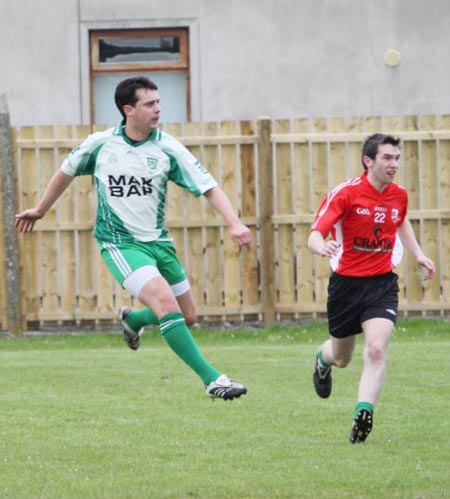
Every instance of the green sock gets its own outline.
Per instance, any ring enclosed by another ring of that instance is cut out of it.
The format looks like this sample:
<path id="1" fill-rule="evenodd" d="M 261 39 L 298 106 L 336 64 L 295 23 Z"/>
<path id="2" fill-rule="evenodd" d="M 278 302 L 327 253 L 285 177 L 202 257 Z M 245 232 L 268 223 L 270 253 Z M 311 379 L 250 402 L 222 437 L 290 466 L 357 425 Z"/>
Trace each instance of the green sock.
<path id="1" fill-rule="evenodd" d="M 318 362 L 320 367 L 324 369 L 330 366 L 326 363 L 323 358 L 322 353 L 322 347 L 318 352 L 317 356 Z"/>
<path id="2" fill-rule="evenodd" d="M 361 410 L 363 409 L 368 410 L 372 415 L 374 411 L 374 405 L 368 402 L 360 401 L 362 402 L 358 402 L 355 409 L 355 415 Z"/>
<path id="3" fill-rule="evenodd" d="M 129 314 L 126 321 L 129 327 L 135 331 L 139 331 L 143 327 L 149 325 L 159 325 L 159 320 L 156 315 L 151 309 L 147 308 L 143 308 L 132 312 Z"/>
<path id="4" fill-rule="evenodd" d="M 168 345 L 202 380 L 205 386 L 214 381 L 220 376 L 220 372 L 213 368 L 205 359 L 199 349 L 189 329 L 186 324 L 182 313 L 178 312 L 169 314 L 161 318 L 159 323 L 161 333 Z"/>

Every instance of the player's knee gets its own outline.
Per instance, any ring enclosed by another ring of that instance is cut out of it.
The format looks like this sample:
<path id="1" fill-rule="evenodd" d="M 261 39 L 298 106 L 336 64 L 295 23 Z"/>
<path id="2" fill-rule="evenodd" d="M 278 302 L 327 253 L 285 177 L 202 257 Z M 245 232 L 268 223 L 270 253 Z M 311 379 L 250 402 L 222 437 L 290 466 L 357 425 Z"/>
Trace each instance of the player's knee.
<path id="1" fill-rule="evenodd" d="M 374 343 L 366 346 L 365 356 L 372 362 L 370 363 L 377 363 L 384 362 L 385 356 L 385 352 L 383 348 L 381 346 Z"/>

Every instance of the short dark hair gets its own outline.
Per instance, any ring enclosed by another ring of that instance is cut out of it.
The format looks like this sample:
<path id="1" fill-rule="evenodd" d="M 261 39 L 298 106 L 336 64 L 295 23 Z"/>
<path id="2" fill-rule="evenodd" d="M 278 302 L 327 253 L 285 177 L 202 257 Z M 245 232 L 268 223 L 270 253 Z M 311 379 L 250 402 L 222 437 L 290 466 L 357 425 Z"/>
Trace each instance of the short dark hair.
<path id="1" fill-rule="evenodd" d="M 137 103 L 136 90 L 143 88 L 144 89 L 157 90 L 158 88 L 156 84 L 149 78 L 142 76 L 138 76 L 125 79 L 118 84 L 115 91 L 115 103 L 123 118 L 126 118 L 123 108 L 124 105 L 129 105 L 133 106 Z"/>
<path id="2" fill-rule="evenodd" d="M 367 170 L 367 166 L 365 165 L 363 160 L 364 156 L 366 156 L 372 159 L 375 159 L 380 145 L 389 144 L 399 148 L 401 142 L 399 138 L 392 135 L 384 134 L 380 133 L 376 133 L 368 137 L 365 141 L 362 148 L 362 154 L 361 158 L 364 169 Z"/>

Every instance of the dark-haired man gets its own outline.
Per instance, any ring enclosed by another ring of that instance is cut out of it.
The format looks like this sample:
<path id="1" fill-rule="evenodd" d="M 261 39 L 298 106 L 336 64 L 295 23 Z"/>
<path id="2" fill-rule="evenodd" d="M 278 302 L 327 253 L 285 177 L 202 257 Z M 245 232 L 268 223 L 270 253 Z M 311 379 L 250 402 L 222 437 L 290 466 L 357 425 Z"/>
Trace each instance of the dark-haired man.
<path id="1" fill-rule="evenodd" d="M 146 307 L 136 312 L 124 307 L 119 312 L 127 345 L 134 350 L 138 350 L 143 326 L 151 324 L 159 325 L 161 333 L 169 346 L 202 380 L 208 396 L 228 400 L 239 397 L 247 392 L 246 387 L 231 380 L 208 363 L 201 353 L 187 326 L 196 322 L 196 311 L 189 283 L 164 224 L 167 183 L 172 181 L 197 196 L 204 195 L 212 206 L 221 214 L 228 226 L 230 236 L 240 247 L 251 242 L 251 232 L 239 219 L 230 202 L 213 177 L 179 141 L 159 129 L 160 104 L 157 86 L 147 77 L 133 77 L 120 82 L 115 91 L 115 102 L 124 120 L 116 127 L 91 135 L 78 147 L 73 150 L 51 180 L 42 198 L 35 207 L 16 215 L 16 225 L 21 232 L 31 231 L 36 221 L 42 217 L 70 184 L 76 175 L 93 175 L 97 189 L 98 203 L 94 235 L 97 240 L 103 258 L 111 273 L 120 284 Z"/>
<path id="2" fill-rule="evenodd" d="M 326 196 L 321 204 L 311 229 L 308 246 L 314 253 L 330 259 L 332 274 L 329 281 L 327 309 L 330 338 L 320 347 L 315 362 L 313 380 L 316 392 L 322 399 L 330 396 L 332 385 L 331 370 L 332 366 L 343 368 L 351 362 L 357 335 L 364 332 L 363 370 L 359 385 L 358 398 L 349 439 L 351 443 L 364 442 L 373 427 L 373 412 L 382 390 L 384 382 L 387 347 L 397 318 L 398 302 L 398 277 L 392 270 L 401 261 L 404 245 L 426 271 L 425 279 L 431 279 L 435 273 L 435 265 L 421 250 L 407 216 L 408 197 L 406 190 L 394 182 L 399 167 L 400 153 L 400 140 L 390 135 L 374 134 L 364 142 L 362 150 L 362 163 L 365 170 L 361 176 L 341 183 Z"/>

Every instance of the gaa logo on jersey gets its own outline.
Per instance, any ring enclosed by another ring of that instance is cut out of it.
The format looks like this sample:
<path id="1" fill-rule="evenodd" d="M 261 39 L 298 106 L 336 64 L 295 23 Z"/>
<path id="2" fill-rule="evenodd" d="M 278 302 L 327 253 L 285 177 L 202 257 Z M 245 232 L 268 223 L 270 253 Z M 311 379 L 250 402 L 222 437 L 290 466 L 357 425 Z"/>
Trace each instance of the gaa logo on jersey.
<path id="1" fill-rule="evenodd" d="M 156 158 L 151 157 L 147 157 L 147 166 L 148 166 L 150 170 L 155 170 L 157 166 L 158 162 L 158 159 Z"/>
<path id="2" fill-rule="evenodd" d="M 398 218 L 399 214 L 399 210 L 394 208 L 392 210 L 391 216 L 393 221 L 395 222 Z"/>

